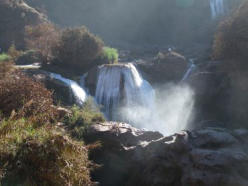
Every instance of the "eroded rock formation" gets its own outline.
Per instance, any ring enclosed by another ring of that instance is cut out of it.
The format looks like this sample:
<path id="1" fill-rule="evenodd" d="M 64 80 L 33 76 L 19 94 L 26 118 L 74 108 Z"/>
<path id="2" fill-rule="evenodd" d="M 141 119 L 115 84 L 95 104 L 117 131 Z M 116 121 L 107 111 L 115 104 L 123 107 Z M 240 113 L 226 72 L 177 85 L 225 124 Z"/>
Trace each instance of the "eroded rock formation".
<path id="1" fill-rule="evenodd" d="M 91 159 L 104 166 L 93 173 L 93 178 L 101 184 L 111 186 L 117 185 L 138 186 L 136 185 L 149 186 L 235 186 L 244 186 L 248 185 L 248 153 L 247 148 L 248 140 L 248 131 L 244 129 L 230 131 L 226 129 L 218 128 L 204 128 L 190 132 L 186 131 L 168 137 L 164 137 L 157 132 L 151 132 L 139 130 L 134 128 L 129 125 L 120 123 L 105 123 L 93 125 L 87 130 L 86 142 L 91 143 L 100 140 L 103 146 L 91 153 Z"/>

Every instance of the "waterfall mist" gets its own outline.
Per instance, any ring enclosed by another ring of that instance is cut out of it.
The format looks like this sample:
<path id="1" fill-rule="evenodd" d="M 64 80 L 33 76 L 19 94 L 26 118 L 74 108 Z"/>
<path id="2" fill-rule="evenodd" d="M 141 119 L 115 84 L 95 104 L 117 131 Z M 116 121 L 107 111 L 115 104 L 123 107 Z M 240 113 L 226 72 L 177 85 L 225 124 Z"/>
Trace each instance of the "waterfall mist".
<path id="1" fill-rule="evenodd" d="M 102 105 L 106 117 L 110 120 L 125 122 L 131 124 L 135 127 L 143 129 L 158 131 L 165 135 L 169 135 L 188 128 L 188 123 L 193 119 L 194 94 L 190 87 L 182 82 L 177 84 L 169 84 L 154 89 L 147 81 L 143 79 L 133 64 L 129 63 L 128 64 L 108 65 L 104 65 L 99 68 L 95 98 L 98 104 Z"/>
<path id="2" fill-rule="evenodd" d="M 168 84 L 161 88 L 156 88 L 155 93 L 156 91 L 156 97 L 154 101 L 154 105 L 152 107 L 140 106 L 127 107 L 123 107 L 120 112 L 121 112 L 123 118 L 127 118 L 130 123 L 136 127 L 151 130 L 159 131 L 165 135 L 169 135 L 182 130 L 188 129 L 189 123 L 193 120 L 194 116 L 194 92 L 189 86 L 185 85 Z"/>

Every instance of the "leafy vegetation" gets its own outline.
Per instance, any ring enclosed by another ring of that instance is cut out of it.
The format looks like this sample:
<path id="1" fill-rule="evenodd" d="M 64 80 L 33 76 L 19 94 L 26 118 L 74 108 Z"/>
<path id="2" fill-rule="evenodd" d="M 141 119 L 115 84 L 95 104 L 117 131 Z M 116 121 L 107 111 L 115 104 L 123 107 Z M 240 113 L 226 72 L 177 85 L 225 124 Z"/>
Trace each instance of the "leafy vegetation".
<path id="1" fill-rule="evenodd" d="M 18 72 L 13 73 L 11 70 L 13 67 L 7 63 L 3 63 L 5 64 L 0 64 L 0 73 L 2 70 L 2 79 L 0 79 L 0 109 L 2 113 L 5 117 L 9 117 L 15 110 L 17 118 L 26 117 L 31 117 L 38 122 L 48 122 L 56 119 L 56 113 L 55 109 L 51 105 L 53 104 L 52 93 L 45 88 L 41 83 L 33 81 L 33 80 L 23 75 L 22 73 Z M 8 74 L 8 76 L 5 75 Z"/>
<path id="2" fill-rule="evenodd" d="M 35 26 L 26 26 L 25 29 L 25 41 L 28 49 L 30 50 L 34 50 L 39 51 L 42 57 L 40 62 L 42 62 L 47 63 L 51 61 L 53 57 L 52 54 L 52 48 L 57 44 L 60 33 L 60 32 L 53 24 L 49 23 L 45 23 Z"/>
<path id="3" fill-rule="evenodd" d="M 82 139 L 85 131 L 85 129 L 93 123 L 101 122 L 105 121 L 105 119 L 103 115 L 100 111 L 98 107 L 94 104 L 93 99 L 89 98 L 86 102 L 82 108 L 76 107 L 78 106 L 73 106 L 71 109 L 72 113 L 70 116 L 66 116 L 64 120 L 64 123 L 71 129 L 72 133 L 73 136 L 78 138 L 81 139 Z"/>
<path id="4" fill-rule="evenodd" d="M 3 185 L 53 185 L 57 186 L 64 185 L 75 185 L 88 186 L 92 185 L 90 178 L 89 171 L 90 162 L 88 160 L 87 150 L 82 143 L 71 139 L 68 135 L 57 129 L 54 125 L 49 124 L 38 127 L 28 120 L 24 119 L 15 120 L 9 119 L 1 121 L 0 130 L 0 180 Z"/>
<path id="5" fill-rule="evenodd" d="M 112 64 L 118 63 L 118 56 L 119 58 L 118 50 L 114 48 L 106 47 L 103 48 L 103 52 L 102 56 L 103 60 L 107 63 Z"/>
<path id="6" fill-rule="evenodd" d="M 20 56 L 22 55 L 22 51 L 18 51 L 13 43 L 8 50 L 7 54 L 10 56 L 13 61 L 16 61 L 19 57 Z"/>
<path id="7" fill-rule="evenodd" d="M 0 185 L 52 185 L 56 186 L 65 185 L 93 186 L 90 176 L 90 171 L 93 165 L 88 159 L 88 150 L 83 143 L 71 138 L 70 134 L 82 139 L 84 130 L 92 123 L 104 121 L 103 116 L 90 98 L 81 109 L 75 106 L 71 108 L 71 113 L 69 112 L 59 117 L 58 109 L 53 105 L 52 94 L 40 83 L 36 82 L 25 76 L 17 70 L 11 70 L 2 64 L 9 64 L 4 62 L 0 64 L 0 72 L 3 71 L 4 76 L 0 78 L 0 161 Z M 66 128 L 56 124 L 57 120 L 62 121 L 68 126 Z M 71 129 L 71 133 L 68 132 L 67 128 Z M 10 69 L 14 66 L 10 64 Z"/>
<path id="8" fill-rule="evenodd" d="M 3 53 L 1 54 L 0 55 L 0 62 L 4 62 L 12 60 L 11 59 L 11 58 L 8 54 L 4 53 Z"/>
<path id="9" fill-rule="evenodd" d="M 68 29 L 64 30 L 61 35 L 57 44 L 53 49 L 53 53 L 56 59 L 61 63 L 65 65 L 74 66 L 82 68 L 87 68 L 87 67 L 92 65 L 92 64 L 100 55 L 102 51 L 104 44 L 102 40 L 98 37 L 89 32 L 89 30 L 85 27 L 77 27 L 79 28 Z"/>

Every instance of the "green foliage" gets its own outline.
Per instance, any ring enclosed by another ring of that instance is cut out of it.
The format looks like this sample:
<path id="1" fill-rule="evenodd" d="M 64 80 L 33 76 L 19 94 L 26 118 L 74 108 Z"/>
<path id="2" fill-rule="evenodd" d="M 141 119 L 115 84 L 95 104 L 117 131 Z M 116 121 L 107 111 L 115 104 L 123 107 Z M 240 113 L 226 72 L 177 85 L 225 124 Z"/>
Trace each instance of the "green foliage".
<path id="1" fill-rule="evenodd" d="M 20 119 L 18 120 L 9 119 L 1 121 L 0 126 L 0 180 L 2 185 L 52 185 L 56 186 L 65 185 L 75 185 L 88 186 L 92 185 L 90 178 L 89 168 L 90 164 L 88 160 L 88 153 L 83 143 L 73 140 L 65 133 L 50 124 L 38 127 L 27 119 Z"/>
<path id="2" fill-rule="evenodd" d="M 54 55 L 57 60 L 61 63 L 65 65 L 81 67 L 82 68 L 86 68 L 92 64 L 100 55 L 102 51 L 102 49 L 104 45 L 103 41 L 98 37 L 89 32 L 89 30 L 85 27 L 77 27 L 79 28 L 68 29 L 64 30 L 60 36 L 58 44 L 54 47 L 53 52 Z"/>
<path id="3" fill-rule="evenodd" d="M 4 62 L 12 60 L 11 59 L 11 58 L 8 54 L 4 53 L 3 53 L 1 54 L 0 55 L 0 62 Z"/>
<path id="4" fill-rule="evenodd" d="M 106 47 L 103 48 L 103 52 L 102 56 L 103 60 L 110 64 L 113 64 L 118 63 L 118 56 L 119 58 L 118 50 L 114 48 Z"/>
<path id="5" fill-rule="evenodd" d="M 7 54 L 11 57 L 12 60 L 13 58 L 13 61 L 16 61 L 18 57 L 22 55 L 22 51 L 18 51 L 13 43 L 8 50 Z"/>
<path id="6" fill-rule="evenodd" d="M 72 130 L 72 135 L 78 138 L 83 138 L 84 133 L 86 128 L 92 124 L 95 123 L 100 122 L 104 122 L 105 120 L 104 116 L 103 115 L 100 111 L 98 107 L 94 104 L 94 102 L 92 98 L 88 98 L 88 99 L 82 108 L 77 107 L 79 106 L 74 106 L 71 108 L 72 114 L 68 116 L 65 117 L 64 121 L 67 126 Z"/>

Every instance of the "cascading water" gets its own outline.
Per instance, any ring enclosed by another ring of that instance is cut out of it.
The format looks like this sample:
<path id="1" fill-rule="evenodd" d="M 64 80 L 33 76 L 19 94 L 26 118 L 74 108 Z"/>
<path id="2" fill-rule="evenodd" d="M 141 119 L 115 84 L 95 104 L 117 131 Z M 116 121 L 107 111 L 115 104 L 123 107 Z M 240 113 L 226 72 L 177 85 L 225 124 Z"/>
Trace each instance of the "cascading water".
<path id="1" fill-rule="evenodd" d="M 224 0 L 210 0 L 211 15 L 213 19 L 219 16 L 224 14 Z"/>
<path id="2" fill-rule="evenodd" d="M 185 85 L 182 86 L 173 84 L 165 87 L 157 92 L 158 96 L 155 96 L 155 91 L 148 82 L 143 79 L 142 78 L 133 64 L 129 63 L 130 64 L 108 65 L 102 65 L 99 69 L 98 74 L 98 78 L 95 97 L 97 103 L 104 106 L 105 115 L 109 118 L 107 119 L 127 122 L 138 128 L 146 128 L 144 129 L 159 131 L 166 135 L 173 134 L 173 133 L 187 128 L 187 124 L 192 118 L 193 106 L 194 104 L 193 93 L 191 89 Z"/>
<path id="3" fill-rule="evenodd" d="M 154 106 L 154 102 L 155 96 L 154 91 L 150 84 L 146 81 L 142 79 L 142 78 L 133 64 L 129 63 L 128 64 L 112 65 L 104 65 L 100 67 L 99 71 L 97 84 L 95 97 L 98 104 L 104 105 L 106 116 L 110 119 L 116 119 L 116 120 L 120 119 L 131 122 L 132 119 L 127 116 L 122 114 L 121 109 L 126 108 L 131 108 L 140 106 L 141 107 L 145 107 L 150 108 Z M 132 113 L 135 114 L 143 114 L 141 113 Z"/>
<path id="4" fill-rule="evenodd" d="M 50 77 L 58 80 L 62 82 L 68 86 L 69 87 L 70 87 L 75 98 L 77 104 L 80 105 L 84 105 L 82 104 L 86 101 L 87 95 L 84 89 L 78 85 L 75 81 L 62 77 L 60 74 L 50 73 Z"/>
<path id="5" fill-rule="evenodd" d="M 185 74 L 184 75 L 181 81 L 186 81 L 192 73 L 196 67 L 196 65 L 194 63 L 194 59 L 190 59 L 189 62 L 189 67 Z"/>

